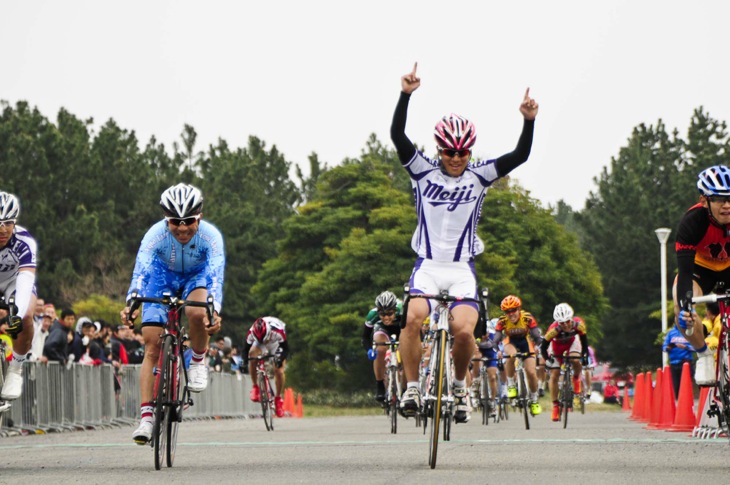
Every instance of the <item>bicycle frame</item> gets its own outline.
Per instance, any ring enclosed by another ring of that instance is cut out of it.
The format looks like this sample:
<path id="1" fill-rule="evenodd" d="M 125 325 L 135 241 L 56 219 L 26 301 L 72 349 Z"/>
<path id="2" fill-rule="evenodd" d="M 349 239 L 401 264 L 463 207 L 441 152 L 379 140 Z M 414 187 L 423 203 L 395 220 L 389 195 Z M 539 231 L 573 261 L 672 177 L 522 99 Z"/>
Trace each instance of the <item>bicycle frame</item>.
<path id="1" fill-rule="evenodd" d="M 534 355 L 534 353 L 530 352 L 526 353 L 518 352 L 514 354 L 515 364 L 515 378 L 518 392 L 517 396 L 514 400 L 524 416 L 526 430 L 530 430 L 530 426 L 529 417 L 532 413 L 529 407 L 527 378 L 523 363 L 524 359 Z"/>
<path id="2" fill-rule="evenodd" d="M 386 398 L 385 405 L 386 413 L 389 417 L 391 424 L 391 434 L 397 434 L 397 418 L 400 402 L 400 397 L 403 391 L 402 386 L 402 381 L 400 378 L 400 362 L 398 350 L 399 341 L 395 337 L 394 333 L 388 342 L 373 342 L 373 350 L 378 346 L 387 346 L 385 358 L 387 383 L 386 390 Z"/>
<path id="3" fill-rule="evenodd" d="M 131 294 L 129 315 L 133 315 L 142 303 L 161 304 L 167 306 L 167 321 L 163 328 L 158 365 L 153 370 L 155 377 L 153 391 L 154 419 L 153 434 L 149 444 L 154 448 L 155 468 L 159 471 L 166 457 L 167 467 L 172 467 L 176 448 L 178 425 L 181 421 L 184 408 L 193 404 L 187 384 L 187 373 L 183 360 L 184 349 L 180 319 L 180 312 L 187 306 L 206 308 L 209 322 L 213 322 L 213 297 L 209 295 L 206 302 L 184 300 L 167 292 L 160 298 L 142 297 L 135 291 Z"/>
<path id="4" fill-rule="evenodd" d="M 730 439 L 730 343 L 730 330 L 729 326 L 730 320 L 730 293 L 726 292 L 718 294 L 710 294 L 691 298 L 693 303 L 717 303 L 720 310 L 721 329 L 715 359 L 716 384 L 713 390 L 713 399 L 707 411 L 708 416 L 716 416 L 719 426 Z"/>
<path id="5" fill-rule="evenodd" d="M 267 431 L 274 431 L 273 418 L 275 411 L 275 391 L 271 384 L 271 379 L 273 372 L 271 361 L 275 356 L 272 354 L 265 354 L 258 357 L 253 357 L 257 362 L 257 380 L 260 391 L 260 401 L 262 409 L 262 414 Z"/>

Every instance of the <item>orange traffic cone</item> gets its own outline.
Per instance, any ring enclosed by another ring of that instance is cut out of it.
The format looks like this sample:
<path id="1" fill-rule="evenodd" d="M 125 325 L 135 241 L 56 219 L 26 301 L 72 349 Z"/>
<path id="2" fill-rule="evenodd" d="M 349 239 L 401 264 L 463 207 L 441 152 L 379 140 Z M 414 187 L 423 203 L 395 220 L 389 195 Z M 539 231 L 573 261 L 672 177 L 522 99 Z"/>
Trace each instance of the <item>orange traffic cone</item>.
<path id="1" fill-rule="evenodd" d="M 623 393 L 622 404 L 622 411 L 628 411 L 632 410 L 629 397 L 628 392 L 628 385 L 627 383 L 624 387 Z"/>
<path id="2" fill-rule="evenodd" d="M 645 428 L 648 429 L 659 429 L 659 422 L 661 410 L 663 390 L 663 372 L 661 368 L 656 370 L 655 385 L 652 395 L 652 403 L 650 411 L 649 421 Z"/>
<path id="3" fill-rule="evenodd" d="M 708 394 L 712 388 L 708 387 L 700 387 L 700 395 L 697 414 L 695 424 L 696 427 L 700 426 L 700 423 L 704 413 L 706 404 L 708 401 Z"/>
<path id="4" fill-rule="evenodd" d="M 645 422 L 649 422 L 651 418 L 651 414 L 653 394 L 653 387 L 652 374 L 649 370 L 645 373 L 644 392 L 644 400 L 642 413 L 640 421 Z"/>
<path id="5" fill-rule="evenodd" d="M 686 362 L 683 364 L 679 395 L 674 423 L 669 429 L 671 431 L 685 432 L 693 430 L 695 423 L 695 415 L 693 411 L 694 400 L 693 396 L 692 381 L 690 375 L 690 364 Z"/>
<path id="6" fill-rule="evenodd" d="M 634 384 L 634 404 L 632 413 L 629 419 L 637 421 L 641 421 L 641 415 L 643 408 L 643 402 L 644 380 L 644 375 L 645 374 L 641 373 L 636 376 L 636 380 Z"/>
<path id="7" fill-rule="evenodd" d="M 303 408 L 302 395 L 298 393 L 297 400 L 295 417 L 300 418 L 304 417 L 303 416 Z"/>
<path id="8" fill-rule="evenodd" d="M 284 408 L 285 416 L 293 416 L 295 411 L 294 404 L 294 399 L 293 390 L 290 388 L 286 388 L 284 395 Z"/>
<path id="9" fill-rule="evenodd" d="M 658 426 L 661 429 L 667 430 L 672 426 L 676 412 L 676 406 L 674 398 L 674 392 L 671 374 L 671 370 L 669 366 L 665 366 L 663 372 L 663 387 L 661 399 L 661 408 Z"/>

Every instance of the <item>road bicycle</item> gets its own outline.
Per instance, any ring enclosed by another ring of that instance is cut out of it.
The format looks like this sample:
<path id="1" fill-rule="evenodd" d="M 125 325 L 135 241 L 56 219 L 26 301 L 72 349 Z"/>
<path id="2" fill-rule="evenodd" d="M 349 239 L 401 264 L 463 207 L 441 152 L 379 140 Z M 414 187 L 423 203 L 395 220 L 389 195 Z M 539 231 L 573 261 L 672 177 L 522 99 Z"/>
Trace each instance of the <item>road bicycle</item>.
<path id="1" fill-rule="evenodd" d="M 514 354 L 515 364 L 515 373 L 517 392 L 517 397 L 512 400 L 512 405 L 519 410 L 524 415 L 525 427 L 528 431 L 530 428 L 530 415 L 532 414 L 528 395 L 529 391 L 527 383 L 526 372 L 523 363 L 524 359 L 529 358 L 535 354 L 532 352 L 525 353 L 519 352 Z"/>
<path id="2" fill-rule="evenodd" d="M 192 405 L 193 401 L 188 386 L 187 370 L 185 367 L 183 357 L 186 347 L 183 343 L 185 339 L 180 319 L 181 312 L 184 307 L 201 307 L 207 309 L 208 322 L 213 322 L 214 302 L 212 295 L 209 295 L 206 302 L 186 300 L 165 292 L 161 298 L 150 298 L 141 296 L 134 290 L 129 301 L 129 315 L 133 315 L 142 303 L 160 304 L 167 307 L 167 319 L 161 339 L 161 349 L 157 366 L 152 370 L 155 377 L 153 398 L 154 416 L 153 434 L 149 444 L 154 448 L 154 461 L 156 470 L 160 470 L 165 460 L 168 467 L 172 467 L 175 455 L 178 428 L 183 416 L 183 410 Z"/>
<path id="3" fill-rule="evenodd" d="M 394 333 L 388 342 L 373 342 L 373 349 L 375 350 L 377 346 L 388 346 L 385 357 L 386 367 L 386 397 L 384 405 L 386 412 L 390 420 L 392 434 L 397 434 L 397 423 L 400 406 L 400 397 L 403 391 L 402 386 L 402 381 L 400 375 L 400 370 L 401 364 L 398 349 L 399 342 Z"/>
<path id="4" fill-rule="evenodd" d="M 458 297 L 452 296 L 445 290 L 436 295 L 418 294 L 410 294 L 410 287 L 406 285 L 404 289 L 403 315 L 407 315 L 407 310 L 410 299 L 415 298 L 425 298 L 437 303 L 436 311 L 432 315 L 432 325 L 436 326 L 431 347 L 428 377 L 426 381 L 426 390 L 422 397 L 422 406 L 420 412 L 425 430 L 430 422 L 429 465 L 433 470 L 436 465 L 439 436 L 443 419 L 443 425 L 444 441 L 449 441 L 454 408 L 453 381 L 451 354 L 452 338 L 449 329 L 449 323 L 452 319 L 449 304 L 455 302 L 473 302 L 479 305 L 481 314 L 484 304 L 482 300 L 476 298 Z"/>
<path id="5" fill-rule="evenodd" d="M 478 391 L 479 395 L 479 405 L 482 415 L 482 424 L 488 425 L 490 416 L 495 424 L 499 422 L 507 411 L 502 409 L 504 405 L 500 398 L 492 394 L 491 386 L 489 384 L 489 378 L 487 368 L 487 363 L 500 362 L 499 358 L 487 358 L 483 357 L 478 359 L 473 359 L 481 362 Z M 494 403 L 495 409 L 492 409 L 492 403 Z M 499 389 L 499 383 L 497 383 L 497 389 Z"/>
<path id="6" fill-rule="evenodd" d="M 566 351 L 562 357 L 562 361 L 560 365 L 559 402 L 560 416 L 564 429 L 567 428 L 568 418 L 569 412 L 573 411 L 574 402 L 574 398 L 578 397 L 583 414 L 584 413 L 585 399 L 582 397 L 583 389 L 581 389 L 581 393 L 575 393 L 573 385 L 573 367 L 570 363 L 571 360 L 581 360 L 581 357 L 575 356 L 569 356 Z"/>
<path id="7" fill-rule="evenodd" d="M 4 339 L 0 339 L 0 390 L 3 387 L 7 373 L 9 363 L 6 357 L 10 350 Z M 11 409 L 11 402 L 0 399 L 0 428 L 3 424 L 3 414 Z M 8 299 L 8 306 L 11 312 L 15 309 L 14 302 L 14 297 L 10 296 Z M 0 301 L 5 303 L 5 298 L 0 295 Z M 9 317 L 11 313 L 7 316 Z"/>
<path id="8" fill-rule="evenodd" d="M 693 297 L 691 303 L 717 303 L 719 307 L 721 326 L 718 345 L 715 357 L 716 384 L 713 389 L 712 399 L 707 411 L 708 416 L 713 416 L 717 418 L 720 427 L 730 439 L 730 346 L 730 303 L 730 290 L 726 291 L 722 287 L 722 292 Z"/>
<path id="9" fill-rule="evenodd" d="M 260 391 L 260 402 L 264 421 L 267 431 L 274 431 L 273 418 L 275 411 L 275 396 L 276 394 L 271 382 L 274 372 L 273 365 L 271 361 L 275 358 L 275 354 L 266 354 L 256 357 L 250 359 L 256 361 L 257 367 L 257 381 Z"/>

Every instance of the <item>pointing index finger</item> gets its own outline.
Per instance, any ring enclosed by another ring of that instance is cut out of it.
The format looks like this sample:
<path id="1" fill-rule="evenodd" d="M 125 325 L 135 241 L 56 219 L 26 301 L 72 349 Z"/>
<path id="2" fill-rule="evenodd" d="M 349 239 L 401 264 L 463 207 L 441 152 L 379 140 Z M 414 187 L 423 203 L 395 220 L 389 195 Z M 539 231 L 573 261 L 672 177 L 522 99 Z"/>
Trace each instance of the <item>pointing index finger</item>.
<path id="1" fill-rule="evenodd" d="M 529 93 L 530 89 L 531 88 L 527 87 L 525 92 L 524 99 L 527 100 L 529 99 Z"/>
<path id="2" fill-rule="evenodd" d="M 417 60 L 414 64 L 413 70 L 411 74 L 415 76 L 416 75 L 417 67 Z"/>

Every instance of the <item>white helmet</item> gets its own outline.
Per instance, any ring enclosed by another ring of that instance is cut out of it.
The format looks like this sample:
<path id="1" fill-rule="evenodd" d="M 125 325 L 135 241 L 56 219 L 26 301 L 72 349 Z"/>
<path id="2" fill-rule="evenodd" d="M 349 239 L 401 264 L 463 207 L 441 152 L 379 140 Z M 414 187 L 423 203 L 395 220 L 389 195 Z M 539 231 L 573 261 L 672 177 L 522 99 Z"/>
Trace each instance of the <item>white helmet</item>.
<path id="1" fill-rule="evenodd" d="M 188 184 L 180 183 L 165 190 L 161 195 L 160 204 L 167 215 L 171 217 L 186 218 L 196 215 L 202 211 L 203 199 L 201 191 L 197 188 Z"/>
<path id="2" fill-rule="evenodd" d="M 18 219 L 20 207 L 17 197 L 15 195 L 5 192 L 0 192 L 0 220 Z"/>
<path id="3" fill-rule="evenodd" d="M 566 322 L 572 319 L 574 315 L 574 311 L 570 305 L 566 303 L 559 303 L 554 310 L 553 316 L 555 321 L 560 322 Z"/>

